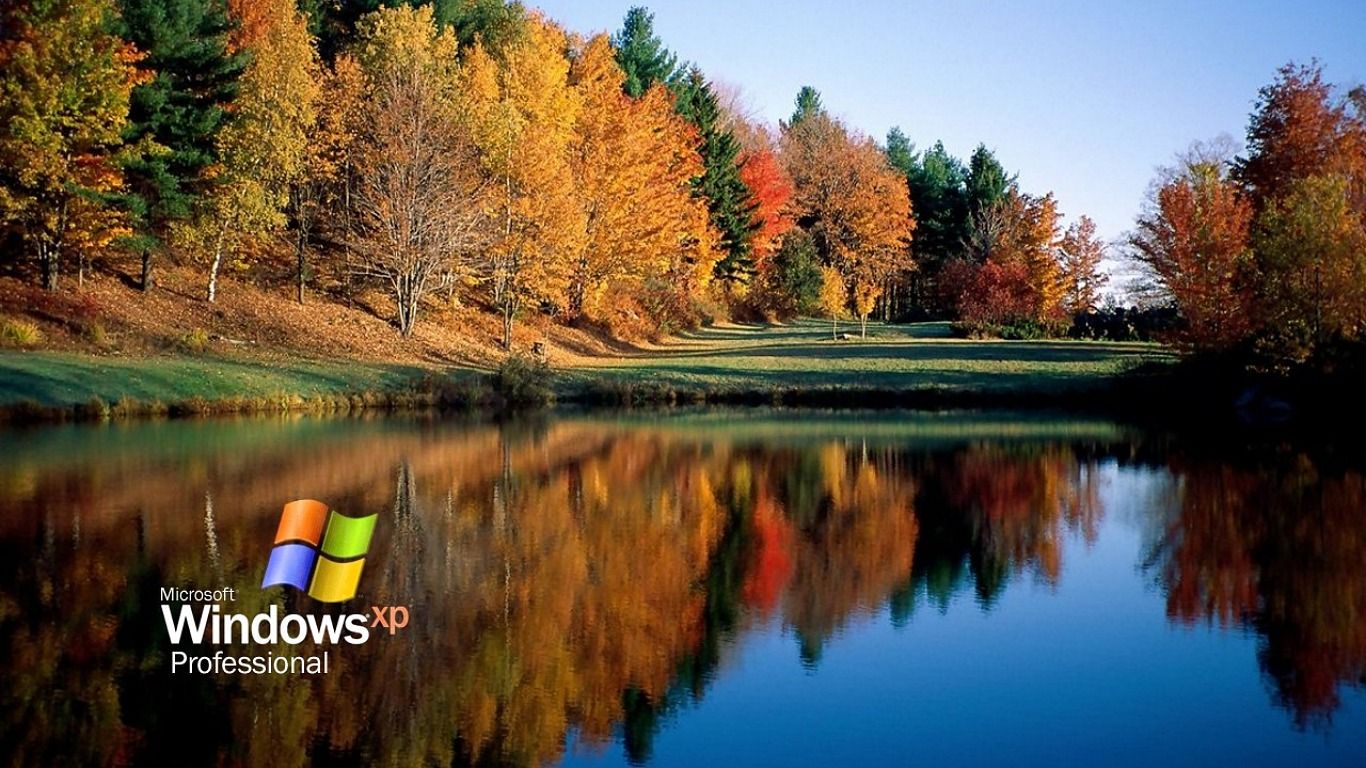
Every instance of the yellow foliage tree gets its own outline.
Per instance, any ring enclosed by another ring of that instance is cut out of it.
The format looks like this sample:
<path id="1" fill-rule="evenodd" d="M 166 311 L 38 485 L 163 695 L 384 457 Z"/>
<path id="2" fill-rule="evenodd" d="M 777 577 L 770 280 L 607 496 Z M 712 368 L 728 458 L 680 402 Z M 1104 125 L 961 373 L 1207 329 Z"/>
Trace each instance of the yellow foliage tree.
<path id="1" fill-rule="evenodd" d="M 63 253 L 73 250 L 81 255 L 82 268 L 87 250 L 102 247 L 124 230 L 122 218 L 94 200 L 102 195 L 117 191 L 124 183 L 116 159 L 128 113 L 130 92 L 141 76 L 136 68 L 137 51 L 109 31 L 107 22 L 115 7 L 107 0 L 71 0 L 63 2 L 5 3 L 0 9 L 0 142 L 0 227 L 9 229 L 37 255 L 45 289 L 56 289 Z"/>
<path id="2" fill-rule="evenodd" d="M 580 97 L 569 85 L 568 41 L 562 29 L 537 14 L 528 16 L 523 33 L 505 42 L 497 59 L 477 42 L 469 53 L 462 69 L 462 88 L 485 167 L 496 187 L 497 210 L 490 210 L 490 218 L 498 222 L 497 236 L 480 259 L 480 278 L 489 284 L 492 303 L 502 316 L 504 349 L 511 349 L 514 319 L 526 303 L 539 301 L 561 305 L 569 282 L 570 255 L 579 250 L 584 238 L 584 214 L 574 193 L 569 153 Z"/>
<path id="3" fill-rule="evenodd" d="M 304 173 L 309 135 L 316 118 L 315 107 L 320 90 L 318 61 L 305 17 L 291 0 L 230 0 L 229 11 L 239 23 L 229 39 L 231 49 L 250 53 L 249 63 L 240 80 L 240 92 L 232 106 L 233 116 L 218 137 L 222 166 L 218 170 L 219 182 L 189 234 L 198 242 L 204 237 L 211 242 L 211 259 L 205 298 L 215 302 L 218 277 L 224 254 L 236 239 L 262 234 L 283 226 L 290 185 Z"/>
<path id="4" fill-rule="evenodd" d="M 839 269 L 830 265 L 821 268 L 822 282 L 820 296 L 820 304 L 822 309 L 832 321 L 832 339 L 838 339 L 837 324 L 838 320 L 846 311 L 848 293 L 843 276 Z"/>

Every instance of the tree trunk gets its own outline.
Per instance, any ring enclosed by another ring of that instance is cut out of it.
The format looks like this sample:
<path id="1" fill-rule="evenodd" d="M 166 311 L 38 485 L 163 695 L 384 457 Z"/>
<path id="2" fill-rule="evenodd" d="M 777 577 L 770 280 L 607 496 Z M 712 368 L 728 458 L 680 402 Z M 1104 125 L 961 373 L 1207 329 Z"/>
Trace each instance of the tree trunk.
<path id="1" fill-rule="evenodd" d="M 209 279 L 207 287 L 207 301 L 214 304 L 216 297 L 216 286 L 217 278 L 220 267 L 226 233 L 226 225 L 222 225 L 215 240 L 214 255 L 211 264 Z"/>
<path id="2" fill-rule="evenodd" d="M 142 252 L 140 285 L 142 292 L 148 292 L 153 287 L 152 256 L 150 249 L 145 248 Z"/>
<path id="3" fill-rule="evenodd" d="M 861 338 L 866 339 L 867 321 L 867 314 L 861 315 Z"/>
<path id="4" fill-rule="evenodd" d="M 400 335 L 406 338 L 411 336 L 414 328 L 417 309 L 417 298 L 409 277 L 400 276 L 394 285 Z"/>
<path id="5" fill-rule="evenodd" d="M 837 319 L 832 315 L 832 340 L 838 340 L 837 329 Z"/>
<path id="6" fill-rule="evenodd" d="M 504 305 L 503 316 L 503 331 L 502 346 L 505 351 L 511 351 L 513 322 L 514 310 L 510 303 Z"/>
<path id="7" fill-rule="evenodd" d="M 49 291 L 57 290 L 59 273 L 58 250 L 51 243 L 40 242 L 39 248 L 41 267 L 41 277 L 42 287 Z"/>
<path id="8" fill-rule="evenodd" d="M 305 282 L 307 236 L 301 228 L 296 245 L 296 252 L 297 302 L 301 305 L 305 303 Z"/>

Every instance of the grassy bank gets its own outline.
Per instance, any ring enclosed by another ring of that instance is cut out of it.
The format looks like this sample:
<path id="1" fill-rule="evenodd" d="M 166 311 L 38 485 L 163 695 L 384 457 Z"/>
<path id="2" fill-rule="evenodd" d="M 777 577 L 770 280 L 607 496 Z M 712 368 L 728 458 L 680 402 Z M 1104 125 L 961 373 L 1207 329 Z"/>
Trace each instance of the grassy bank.
<path id="1" fill-rule="evenodd" d="M 1142 366 L 1158 368 L 1175 360 L 1171 353 L 1157 344 L 1057 340 L 1035 341 L 986 341 L 951 338 L 947 323 L 896 325 L 870 324 L 867 338 L 833 340 L 828 322 L 806 321 L 780 327 L 739 326 L 703 329 L 646 354 L 586 360 L 563 373 L 559 387 L 568 397 L 594 402 L 778 402 L 797 405 L 867 405 L 1052 404 L 1109 393 L 1126 374 Z M 841 328 L 858 333 L 856 325 Z"/>
<path id="2" fill-rule="evenodd" d="M 1075 406 L 1111 395 L 1127 373 L 1143 365 L 1163 367 L 1173 356 L 1157 345 L 1071 341 L 978 341 L 950 338 L 946 324 L 870 325 L 867 339 L 832 340 L 828 323 L 808 321 L 779 327 L 739 326 L 703 329 L 649 349 L 616 356 L 574 356 L 560 365 L 547 384 L 561 401 L 615 404 L 698 402 L 839 406 Z M 473 369 L 341 360 L 175 355 L 151 356 L 88 355 L 65 352 L 0 352 L 0 411 L 15 419 L 295 410 L 339 410 L 485 404 L 498 399 L 503 382 Z"/>
<path id="3" fill-rule="evenodd" d="M 28 352 L 0 352 L 0 419 L 12 421 L 39 421 L 84 418 L 295 411 L 339 411 L 440 406 L 477 400 L 478 379 L 469 371 L 440 371 L 426 366 L 334 361 L 243 359 L 179 355 L 138 357 L 96 356 L 73 353 L 32 351 Z"/>

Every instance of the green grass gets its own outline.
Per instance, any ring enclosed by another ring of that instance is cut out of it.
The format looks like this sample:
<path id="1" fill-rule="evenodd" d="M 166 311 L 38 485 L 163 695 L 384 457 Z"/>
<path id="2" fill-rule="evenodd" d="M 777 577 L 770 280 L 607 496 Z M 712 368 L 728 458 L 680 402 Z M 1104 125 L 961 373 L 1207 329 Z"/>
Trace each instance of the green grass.
<path id="1" fill-rule="evenodd" d="M 554 385 L 561 398 L 594 400 L 593 391 L 610 393 L 636 387 L 653 393 L 623 400 L 734 400 L 734 396 L 773 393 L 846 393 L 842 405 L 860 405 L 863 393 L 925 393 L 951 395 L 1006 396 L 1027 405 L 1036 394 L 1057 404 L 1069 394 L 1103 390 L 1115 378 L 1143 362 L 1173 360 L 1172 354 L 1156 344 L 1073 341 L 976 341 L 951 338 L 946 323 L 927 323 L 898 326 L 870 324 L 868 339 L 833 341 L 827 322 L 804 321 L 780 327 L 743 326 L 700 330 L 677 339 L 659 350 L 616 358 L 588 358 L 583 364 L 559 371 Z M 184 354 L 147 357 L 98 356 L 46 351 L 0 352 L 0 406 L 28 403 L 41 408 L 69 408 L 93 401 L 180 404 L 190 412 L 204 411 L 213 401 L 286 395 L 306 398 L 362 392 L 397 392 L 413 386 L 435 372 L 421 365 L 295 360 L 274 361 Z M 857 332 L 857 325 L 845 324 L 840 330 Z"/>
<path id="2" fill-rule="evenodd" d="M 283 394 L 306 396 L 397 389 L 415 382 L 428 372 L 423 367 L 338 361 L 332 362 L 294 361 L 282 362 L 177 356 L 122 358 L 55 352 L 0 352 L 0 404 L 31 401 L 43 406 L 66 406 L 85 402 L 96 396 L 110 403 L 126 398 L 141 402 L 181 402 L 192 398 L 215 399 Z"/>
<path id="3" fill-rule="evenodd" d="M 1157 344 L 1059 340 L 1027 341 L 970 340 L 951 338 L 947 323 L 923 323 L 898 326 L 869 323 L 868 339 L 832 341 L 828 322 L 804 321 L 781 327 L 750 326 L 700 330 L 676 342 L 662 352 L 593 362 L 568 373 L 586 387 L 593 382 L 657 385 L 685 390 L 730 391 L 827 388 L 1008 394 L 1094 390 L 1144 362 L 1175 360 L 1171 353 Z M 841 324 L 840 331 L 858 333 L 858 324 Z"/>

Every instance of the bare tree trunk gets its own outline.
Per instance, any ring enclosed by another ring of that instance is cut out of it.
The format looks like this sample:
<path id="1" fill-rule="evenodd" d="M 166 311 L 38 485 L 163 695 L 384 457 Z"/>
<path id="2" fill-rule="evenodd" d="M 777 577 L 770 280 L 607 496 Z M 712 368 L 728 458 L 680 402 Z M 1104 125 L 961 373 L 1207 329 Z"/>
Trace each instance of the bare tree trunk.
<path id="1" fill-rule="evenodd" d="M 832 340 L 838 340 L 837 329 L 837 320 L 832 314 Z"/>
<path id="2" fill-rule="evenodd" d="M 861 322 L 861 338 L 866 339 L 867 323 L 868 314 L 864 314 L 860 316 Z"/>
<path id="3" fill-rule="evenodd" d="M 217 278 L 221 263 L 227 228 L 227 224 L 222 224 L 215 241 L 214 254 L 211 265 L 207 289 L 207 301 L 211 303 L 215 302 Z"/>

